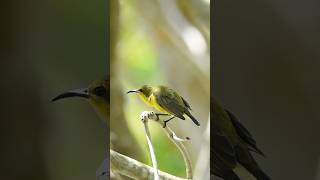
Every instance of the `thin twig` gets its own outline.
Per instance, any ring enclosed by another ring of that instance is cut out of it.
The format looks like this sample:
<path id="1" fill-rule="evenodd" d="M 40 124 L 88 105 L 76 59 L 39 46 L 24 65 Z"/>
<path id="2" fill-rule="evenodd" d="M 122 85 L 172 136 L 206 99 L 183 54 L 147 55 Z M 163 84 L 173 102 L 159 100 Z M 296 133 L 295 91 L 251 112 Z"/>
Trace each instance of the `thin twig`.
<path id="1" fill-rule="evenodd" d="M 138 161 L 129 157 L 123 155 L 110 149 L 110 160 L 111 166 L 115 168 L 119 174 L 135 179 L 144 180 L 149 180 L 153 179 L 154 175 L 154 173 L 153 168 Z M 159 174 L 160 180 L 185 180 L 187 179 L 180 178 L 159 170 Z"/>
<path id="2" fill-rule="evenodd" d="M 151 141 L 151 137 L 148 125 L 148 114 L 144 113 L 147 111 L 143 112 L 140 116 L 140 118 L 144 124 L 146 135 L 148 145 L 150 152 L 152 162 L 154 171 L 154 180 L 159 180 L 159 176 L 158 171 L 157 162 L 153 146 Z"/>
<path id="3" fill-rule="evenodd" d="M 177 137 L 173 130 L 170 127 L 166 126 L 164 127 L 166 128 L 162 128 L 164 131 L 171 141 L 176 145 L 183 157 L 185 163 L 186 169 L 186 175 L 187 179 L 192 179 L 193 177 L 193 175 L 191 161 L 190 157 L 186 148 L 182 142 L 189 140 L 189 138 L 188 137 L 184 138 L 181 138 Z M 164 121 L 160 121 L 159 119 L 159 115 L 165 115 L 163 114 L 157 114 L 151 111 L 145 111 L 140 115 L 141 120 L 150 119 L 148 120 L 153 120 L 161 125 L 161 127 L 165 126 L 164 125 Z"/>
<path id="4" fill-rule="evenodd" d="M 187 179 L 191 179 L 193 178 L 193 174 L 192 170 L 191 161 L 190 157 L 186 148 L 182 142 L 189 140 L 189 138 L 188 137 L 183 139 L 177 137 L 173 131 L 167 126 L 164 128 L 162 128 L 171 141 L 175 144 L 180 151 L 183 157 L 185 163 L 186 169 L 186 177 Z"/>

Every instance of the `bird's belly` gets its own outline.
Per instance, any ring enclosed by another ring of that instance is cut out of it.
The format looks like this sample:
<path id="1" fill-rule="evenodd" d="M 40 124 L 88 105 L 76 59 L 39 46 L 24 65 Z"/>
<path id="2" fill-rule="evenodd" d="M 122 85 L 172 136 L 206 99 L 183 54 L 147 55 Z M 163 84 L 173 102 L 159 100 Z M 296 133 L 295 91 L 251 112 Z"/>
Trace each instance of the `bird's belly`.
<path id="1" fill-rule="evenodd" d="M 156 98 L 152 95 L 151 95 L 148 102 L 149 104 L 159 111 L 165 113 L 170 113 L 168 112 L 164 109 L 156 102 Z"/>

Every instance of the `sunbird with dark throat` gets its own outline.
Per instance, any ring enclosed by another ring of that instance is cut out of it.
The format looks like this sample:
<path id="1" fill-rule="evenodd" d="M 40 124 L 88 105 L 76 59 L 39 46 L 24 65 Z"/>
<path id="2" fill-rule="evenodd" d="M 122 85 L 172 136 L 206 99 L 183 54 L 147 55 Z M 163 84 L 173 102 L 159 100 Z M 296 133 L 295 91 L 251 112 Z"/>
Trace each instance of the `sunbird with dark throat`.
<path id="1" fill-rule="evenodd" d="M 153 107 L 159 111 L 168 115 L 169 115 L 173 116 L 167 120 L 164 121 L 164 127 L 166 127 L 166 123 L 173 119 L 175 117 L 177 117 L 183 120 L 185 120 L 185 119 L 184 115 L 188 116 L 197 126 L 201 126 L 198 120 L 190 113 L 191 108 L 188 102 L 175 91 L 172 89 L 162 85 L 156 86 L 143 85 L 140 89 L 127 91 L 129 92 L 126 93 L 134 93 L 138 94 L 141 99 L 147 104 Z"/>
<path id="2" fill-rule="evenodd" d="M 98 80 L 94 81 L 90 84 L 88 88 L 84 88 L 72 90 L 63 93 L 59 95 L 52 99 L 52 101 L 56 101 L 61 99 L 75 97 L 79 97 L 87 99 L 93 108 L 99 116 L 103 121 L 107 122 L 107 119 L 110 113 L 109 107 L 110 103 L 109 86 L 109 80 L 107 79 L 101 79 L 103 80 Z"/>

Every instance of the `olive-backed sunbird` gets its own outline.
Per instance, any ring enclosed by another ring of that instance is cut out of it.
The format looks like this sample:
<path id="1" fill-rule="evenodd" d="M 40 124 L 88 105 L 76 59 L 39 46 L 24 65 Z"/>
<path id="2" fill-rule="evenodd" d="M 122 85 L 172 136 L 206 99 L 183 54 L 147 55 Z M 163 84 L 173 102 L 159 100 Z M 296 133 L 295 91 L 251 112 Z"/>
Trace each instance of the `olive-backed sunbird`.
<path id="1" fill-rule="evenodd" d="M 146 104 L 150 105 L 159 111 L 163 113 L 165 113 L 172 116 L 171 118 L 165 121 L 164 122 L 164 126 L 165 128 L 167 122 L 168 122 L 175 117 L 177 117 L 183 120 L 185 120 L 185 119 L 184 115 L 188 116 L 197 126 L 200 126 L 200 124 L 196 118 L 190 113 L 191 108 L 188 102 L 175 91 L 172 89 L 162 85 L 156 86 L 143 85 L 140 89 L 127 91 L 129 92 L 126 93 L 137 93 L 139 96 Z"/>
<path id="2" fill-rule="evenodd" d="M 68 91 L 61 94 L 52 99 L 51 101 L 55 101 L 66 98 L 75 97 L 81 97 L 87 99 L 96 112 L 103 121 L 107 122 L 108 117 L 110 113 L 109 107 L 110 103 L 109 83 L 109 79 L 105 78 L 106 79 L 97 80 L 93 81 L 87 88 L 77 89 Z"/>
<path id="3" fill-rule="evenodd" d="M 254 152 L 263 156 L 265 155 L 258 148 L 255 141 L 250 133 L 230 111 L 226 110 L 221 106 L 213 99 L 213 106 L 210 107 L 213 113 L 213 129 L 211 132 L 211 137 L 213 141 L 213 147 L 210 151 L 211 163 L 211 173 L 226 180 L 240 180 L 239 176 L 234 171 L 237 166 L 241 165 L 251 174 L 258 180 L 271 180 L 262 170 L 258 165 L 253 157 L 250 152 Z"/>

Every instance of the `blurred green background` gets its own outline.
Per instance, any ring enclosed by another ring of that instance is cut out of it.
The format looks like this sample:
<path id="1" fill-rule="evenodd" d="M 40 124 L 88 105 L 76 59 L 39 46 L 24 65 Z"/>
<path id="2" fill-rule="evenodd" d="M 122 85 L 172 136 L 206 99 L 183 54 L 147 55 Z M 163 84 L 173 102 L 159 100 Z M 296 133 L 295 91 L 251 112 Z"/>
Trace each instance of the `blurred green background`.
<path id="1" fill-rule="evenodd" d="M 114 150 L 145 163 L 152 165 L 146 140 L 144 127 L 139 118 L 140 114 L 144 111 L 156 111 L 146 105 L 134 94 L 126 95 L 126 91 L 139 88 L 144 84 L 155 85 L 165 85 L 174 89 L 188 101 L 193 109 L 192 113 L 199 119 L 201 126 L 197 128 L 190 119 L 185 120 L 175 119 L 169 123 L 179 137 L 190 137 L 191 141 L 185 143 L 190 153 L 194 169 L 199 166 L 200 151 L 205 149 L 209 152 L 209 137 L 203 139 L 209 117 L 210 73 L 210 63 L 209 24 L 210 4 L 206 1 L 152 1 L 142 0 L 128 1 L 124 0 L 113 6 L 118 6 L 118 25 L 111 27 L 117 30 L 111 37 L 117 36 L 116 40 L 112 42 L 116 46 L 115 50 L 116 57 L 111 60 L 111 141 Z M 183 159 L 179 151 L 166 136 L 159 125 L 151 122 L 150 129 L 159 169 L 176 176 L 185 177 L 185 167 Z M 208 169 L 202 168 L 202 172 L 198 172 L 197 179 L 209 179 L 209 161 L 203 165 Z M 205 154 L 206 158 L 209 160 L 209 154 Z"/>
<path id="2" fill-rule="evenodd" d="M 1 95 L 0 118 L 1 122 L 0 131 L 1 144 L 0 157 L 0 179 L 11 180 L 82 180 L 95 179 L 95 172 L 106 155 L 106 139 L 107 135 L 105 126 L 98 118 L 87 103 L 81 99 L 68 100 L 55 103 L 50 102 L 51 98 L 67 90 L 86 86 L 93 80 L 105 76 L 107 67 L 106 62 L 107 56 L 106 52 L 107 46 L 106 36 L 107 2 L 101 1 L 69 0 L 71 1 L 55 0 L 8 1 L 4 0 L 1 7 L 1 58 L 0 65 Z"/>

